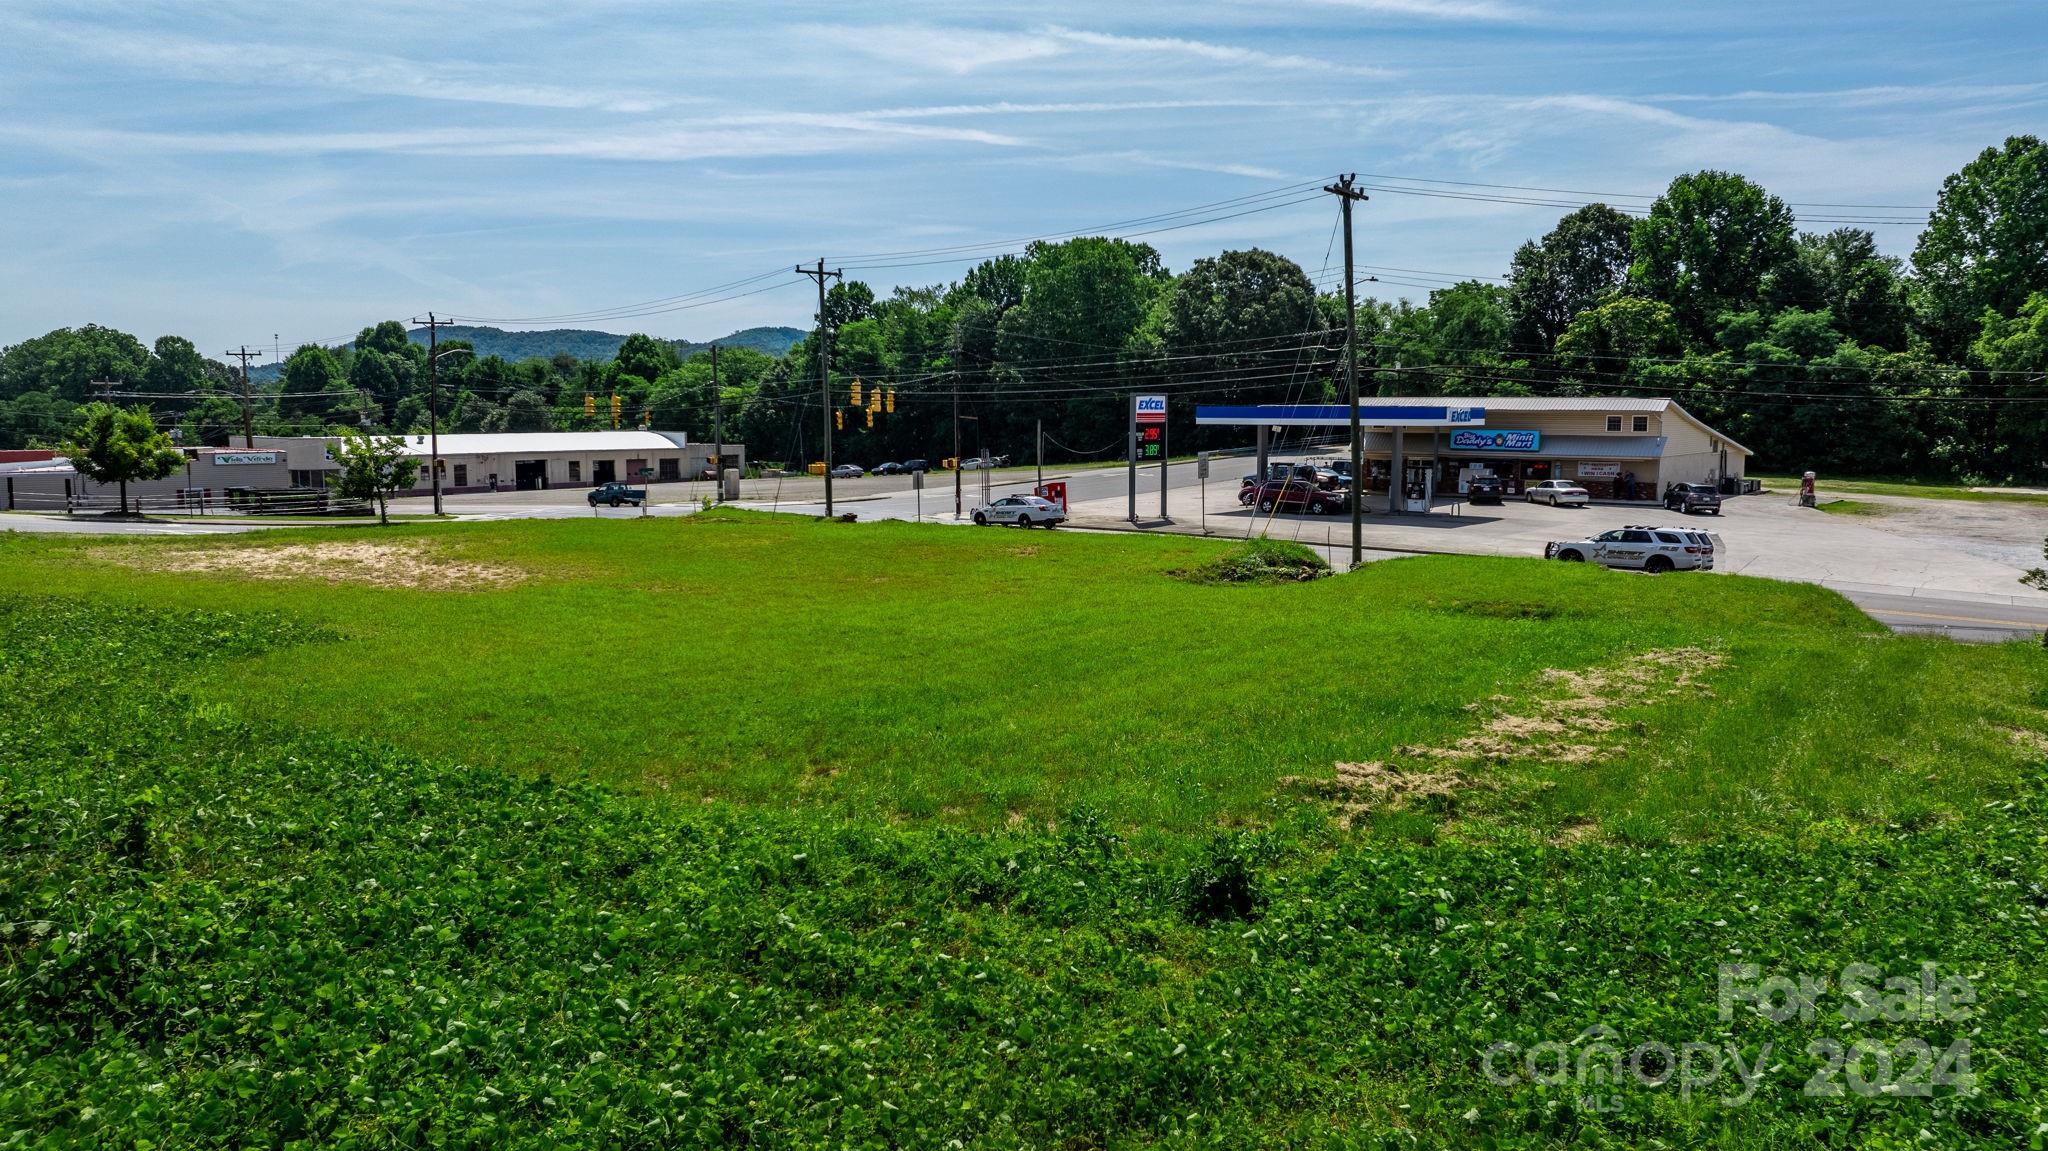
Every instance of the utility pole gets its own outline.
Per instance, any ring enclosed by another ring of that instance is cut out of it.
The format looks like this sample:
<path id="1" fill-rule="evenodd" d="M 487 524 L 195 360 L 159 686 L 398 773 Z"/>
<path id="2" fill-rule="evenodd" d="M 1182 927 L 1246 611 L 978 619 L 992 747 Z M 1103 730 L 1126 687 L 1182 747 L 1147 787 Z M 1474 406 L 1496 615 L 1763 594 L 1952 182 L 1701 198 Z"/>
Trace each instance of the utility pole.
<path id="1" fill-rule="evenodd" d="M 1042 417 L 1036 423 L 1037 473 L 1037 484 L 1040 489 L 1044 487 L 1043 466 L 1043 447 L 1044 441 L 1042 423 Z"/>
<path id="2" fill-rule="evenodd" d="M 818 310 L 820 391 L 824 452 L 826 516 L 833 516 L 832 453 L 833 414 L 830 394 L 828 334 L 826 320 L 826 279 L 844 280 L 841 270 L 826 271 L 824 261 L 820 257 L 815 268 L 797 266 L 795 271 L 815 279 L 818 291 Z"/>
<path id="3" fill-rule="evenodd" d="M 1336 183 L 1323 187 L 1324 191 L 1339 197 L 1344 235 L 1346 327 L 1346 374 L 1350 413 L 1351 478 L 1352 490 L 1350 505 L 1352 525 L 1351 565 L 1354 569 L 1362 564 L 1363 463 L 1362 432 L 1359 409 L 1360 395 L 1357 371 L 1357 350 L 1355 310 L 1355 278 L 1353 258 L 1352 203 L 1370 199 L 1354 186 L 1355 174 L 1340 175 Z"/>
<path id="4" fill-rule="evenodd" d="M 433 513 L 437 516 L 443 514 L 442 488 L 438 447 L 437 328 L 442 325 L 433 312 L 429 312 L 424 322 L 429 329 L 429 358 L 430 453 L 429 466 L 432 487 Z M 411 322 L 416 325 L 423 322 L 415 316 Z"/>
<path id="5" fill-rule="evenodd" d="M 718 347 L 714 342 L 710 349 L 711 382 L 714 404 L 714 451 L 713 468 L 718 502 L 722 503 L 724 498 L 723 474 L 722 411 L 722 392 L 718 378 Z"/>
<path id="6" fill-rule="evenodd" d="M 954 457 L 955 487 L 955 519 L 959 520 L 963 513 L 963 498 L 961 468 L 960 401 L 959 389 L 960 385 L 956 376 L 954 387 L 953 404 Z"/>
<path id="7" fill-rule="evenodd" d="M 260 351 L 252 352 L 244 345 L 238 350 L 228 350 L 224 355 L 238 358 L 241 362 L 241 378 L 243 397 L 243 420 L 245 439 L 245 449 L 253 448 L 253 432 L 252 399 L 248 363 L 249 359 L 260 355 Z"/>

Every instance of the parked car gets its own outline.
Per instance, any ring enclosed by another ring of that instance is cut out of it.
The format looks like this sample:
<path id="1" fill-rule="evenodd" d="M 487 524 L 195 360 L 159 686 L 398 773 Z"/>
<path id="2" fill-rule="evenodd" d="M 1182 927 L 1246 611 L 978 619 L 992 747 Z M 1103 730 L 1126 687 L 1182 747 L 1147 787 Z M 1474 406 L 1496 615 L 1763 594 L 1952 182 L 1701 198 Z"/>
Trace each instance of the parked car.
<path id="1" fill-rule="evenodd" d="M 869 474 L 876 476 L 887 476 L 901 474 L 906 471 L 903 465 L 895 462 L 884 462 L 876 465 L 869 470 Z"/>
<path id="2" fill-rule="evenodd" d="M 1472 476 L 1467 483 L 1466 495 L 1469 502 L 1476 505 L 1481 504 L 1499 505 L 1504 503 L 1505 485 L 1500 476 Z"/>
<path id="3" fill-rule="evenodd" d="M 985 465 L 981 457 L 969 457 L 960 459 L 958 466 L 959 470 L 981 470 Z M 991 469 L 1006 466 L 1008 462 L 1008 456 L 993 456 L 988 458 L 986 466 Z"/>
<path id="4" fill-rule="evenodd" d="M 1553 542 L 1546 545 L 1545 556 L 1567 562 L 1595 562 L 1611 568 L 1622 568 L 1657 573 L 1679 570 L 1713 570 L 1715 546 L 1711 536 L 1695 529 L 1636 525 L 1608 531 L 1587 539 Z"/>
<path id="5" fill-rule="evenodd" d="M 1709 513 L 1719 516 L 1721 508 L 1721 497 L 1714 487 L 1704 484 L 1677 483 L 1670 486 L 1664 494 L 1663 503 L 1666 509 L 1680 512 L 1682 514 Z"/>
<path id="6" fill-rule="evenodd" d="M 1241 492 L 1239 501 L 1255 506 L 1259 512 L 1268 513 L 1275 511 L 1304 511 L 1310 514 L 1332 514 L 1349 510 L 1348 493 L 1325 490 L 1306 480 L 1297 479 L 1277 482 L 1269 481 L 1247 492 Z"/>
<path id="7" fill-rule="evenodd" d="M 858 465 L 848 464 L 840 464 L 834 466 L 830 471 L 830 477 L 837 479 L 859 478 L 866 474 L 865 469 Z"/>
<path id="8" fill-rule="evenodd" d="M 615 508 L 625 504 L 639 506 L 646 500 L 648 492 L 645 488 L 633 488 L 621 482 L 611 481 L 600 485 L 590 490 L 587 497 L 590 506 L 595 507 L 604 504 Z"/>
<path id="9" fill-rule="evenodd" d="M 921 472 L 929 472 L 931 468 L 928 460 L 919 458 L 904 461 L 901 467 L 901 473 L 906 474 Z"/>
<path id="10" fill-rule="evenodd" d="M 1036 496 L 1015 495 L 1003 497 L 973 510 L 971 518 L 976 525 L 1005 524 L 1028 528 L 1039 525 L 1051 529 L 1066 519 L 1066 514 L 1058 504 Z"/>
<path id="11" fill-rule="evenodd" d="M 1565 480 L 1548 479 L 1526 488 L 1525 501 L 1547 503 L 1554 507 L 1566 505 L 1586 506 L 1591 494 L 1585 489 Z"/>

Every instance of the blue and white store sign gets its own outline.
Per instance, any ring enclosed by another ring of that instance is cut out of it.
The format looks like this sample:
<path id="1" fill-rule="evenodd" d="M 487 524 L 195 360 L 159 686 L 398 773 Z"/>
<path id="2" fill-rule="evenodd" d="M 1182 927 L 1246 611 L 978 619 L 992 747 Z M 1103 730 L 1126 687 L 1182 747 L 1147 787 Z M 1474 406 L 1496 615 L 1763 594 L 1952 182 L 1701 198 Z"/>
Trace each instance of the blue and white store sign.
<path id="1" fill-rule="evenodd" d="M 1463 429 L 1452 431 L 1450 439 L 1450 449 L 1461 451 L 1500 452 L 1537 452 L 1541 445 L 1541 433 L 1535 430 Z"/>

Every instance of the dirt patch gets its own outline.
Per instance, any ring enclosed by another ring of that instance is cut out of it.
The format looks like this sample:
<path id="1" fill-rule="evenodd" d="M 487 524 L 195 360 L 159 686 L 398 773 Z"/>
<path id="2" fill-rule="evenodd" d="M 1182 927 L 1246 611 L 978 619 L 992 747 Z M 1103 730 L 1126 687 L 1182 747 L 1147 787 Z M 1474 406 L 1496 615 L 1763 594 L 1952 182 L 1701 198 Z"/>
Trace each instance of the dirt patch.
<path id="1" fill-rule="evenodd" d="M 236 547 L 219 546 L 203 548 L 134 547 L 101 550 L 100 558 L 144 570 L 186 573 L 220 573 L 268 580 L 323 580 L 330 583 L 355 583 L 380 587 L 443 590 L 483 590 L 506 586 L 528 578 L 527 573 L 511 567 L 454 560 L 421 541 L 329 541 L 317 543 Z"/>
<path id="2" fill-rule="evenodd" d="M 2036 756 L 2048 757 L 2048 735 L 2038 731 L 2020 728 L 2007 728 L 2010 739 L 2025 753 Z"/>
<path id="3" fill-rule="evenodd" d="M 1334 803 L 1350 824 L 1374 808 L 1396 809 L 1421 803 L 1441 806 L 1454 802 L 1459 792 L 1494 783 L 1474 770 L 1475 766 L 1535 761 L 1549 764 L 1584 765 L 1612 758 L 1627 751 L 1626 727 L 1607 712 L 1678 695 L 1708 692 L 1700 677 L 1723 662 L 1723 655 L 1697 647 L 1641 652 L 1613 666 L 1580 670 L 1547 669 L 1537 675 L 1532 696 L 1493 695 L 1465 707 L 1485 717 L 1475 730 L 1444 746 L 1401 746 L 1392 762 L 1338 763 L 1334 778 L 1289 776 L 1281 784 Z"/>

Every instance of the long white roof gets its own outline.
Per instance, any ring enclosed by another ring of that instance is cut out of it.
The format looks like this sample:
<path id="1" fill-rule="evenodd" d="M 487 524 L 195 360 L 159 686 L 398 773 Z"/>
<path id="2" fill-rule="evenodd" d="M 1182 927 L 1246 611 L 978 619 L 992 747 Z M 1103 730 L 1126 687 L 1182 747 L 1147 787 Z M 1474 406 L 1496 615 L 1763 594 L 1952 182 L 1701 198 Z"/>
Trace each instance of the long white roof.
<path id="1" fill-rule="evenodd" d="M 521 433 L 442 433 L 437 440 L 441 456 L 654 452 L 673 452 L 687 445 L 686 433 L 630 430 L 613 431 Z M 425 433 L 405 436 L 406 454 L 425 457 L 433 441 Z"/>

